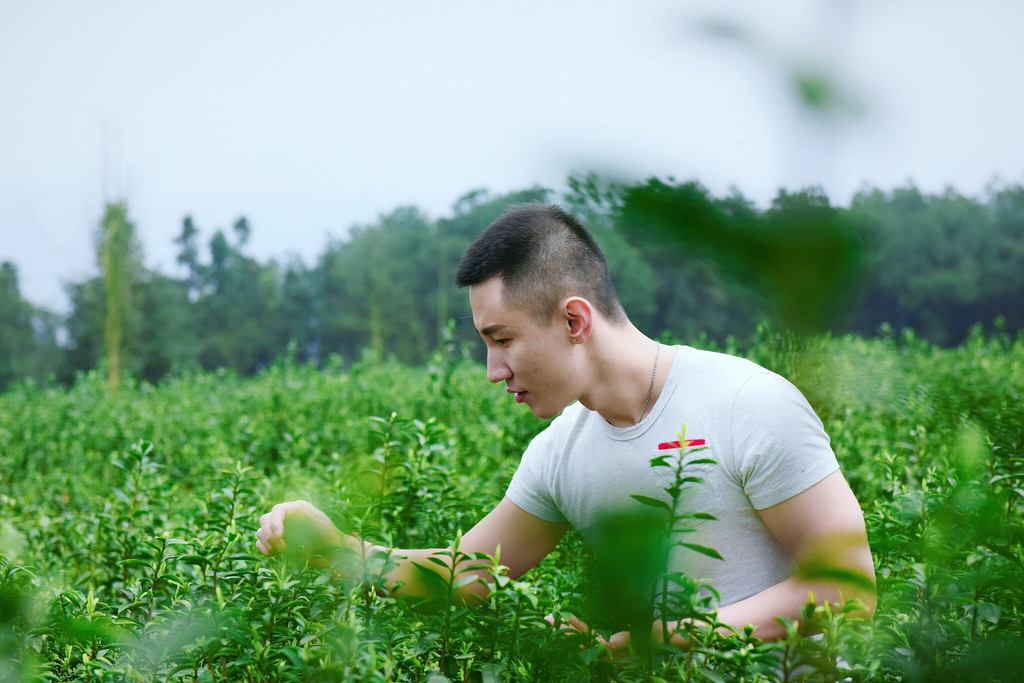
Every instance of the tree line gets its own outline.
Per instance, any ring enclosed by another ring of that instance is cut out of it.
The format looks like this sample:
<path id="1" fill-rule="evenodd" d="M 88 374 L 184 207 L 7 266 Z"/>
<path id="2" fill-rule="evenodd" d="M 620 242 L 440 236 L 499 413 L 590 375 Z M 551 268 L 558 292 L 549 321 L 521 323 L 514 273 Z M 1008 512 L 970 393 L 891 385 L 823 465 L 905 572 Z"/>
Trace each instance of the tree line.
<path id="1" fill-rule="evenodd" d="M 243 374 L 255 373 L 286 352 L 300 362 L 323 363 L 334 354 L 349 362 L 366 354 L 417 365 L 475 338 L 467 294 L 456 289 L 452 280 L 459 258 L 473 238 L 511 203 L 531 201 L 556 202 L 581 217 L 604 250 L 619 294 L 631 318 L 645 333 L 683 339 L 747 339 L 764 320 L 793 330 L 871 335 L 906 329 L 944 346 L 958 344 L 975 324 L 1015 334 L 1024 329 L 1024 186 L 994 184 L 980 200 L 950 190 L 930 195 L 911 185 L 887 191 L 866 187 L 845 207 L 833 206 L 820 190 L 783 191 L 763 210 L 736 191 L 718 198 L 698 183 L 656 179 L 626 185 L 592 175 L 570 178 L 563 193 L 537 187 L 496 196 L 479 189 L 457 199 L 449 215 L 433 219 L 414 206 L 400 207 L 329 242 L 312 265 L 298 259 L 258 261 L 245 251 L 253 228 L 244 217 L 200 244 L 201 229 L 187 216 L 176 239 L 178 274 L 148 270 L 126 204 L 108 203 L 96 234 L 98 276 L 65 286 L 71 309 L 62 317 L 23 300 L 14 263 L 0 263 L 0 391 L 19 379 L 70 384 L 79 373 L 105 366 L 115 385 L 118 372 L 151 382 L 193 368 L 228 368 Z"/>

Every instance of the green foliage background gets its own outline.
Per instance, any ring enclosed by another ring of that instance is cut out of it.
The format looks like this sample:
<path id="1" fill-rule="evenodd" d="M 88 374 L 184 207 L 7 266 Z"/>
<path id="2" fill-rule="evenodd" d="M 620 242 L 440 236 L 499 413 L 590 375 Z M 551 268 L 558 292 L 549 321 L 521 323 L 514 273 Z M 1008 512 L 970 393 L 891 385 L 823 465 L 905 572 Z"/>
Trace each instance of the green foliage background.
<path id="1" fill-rule="evenodd" d="M 965 197 L 950 189 L 939 195 L 924 194 L 912 185 L 888 191 L 866 187 L 845 207 L 835 206 L 819 190 L 781 191 L 768 207 L 759 208 L 737 191 L 717 198 L 697 183 L 654 178 L 642 183 L 621 183 L 592 175 L 569 178 L 564 193 L 536 187 L 495 197 L 480 189 L 458 199 L 447 216 L 431 218 L 415 207 L 400 207 L 329 241 L 311 265 L 296 259 L 261 262 L 246 253 L 253 227 L 244 217 L 200 243 L 201 228 L 188 216 L 177 239 L 179 271 L 168 274 L 142 268 L 141 244 L 130 243 L 118 307 L 109 306 L 102 276 L 68 284 L 69 313 L 58 317 L 23 301 L 14 264 L 4 264 L 0 279 L 0 390 L 23 378 L 67 385 L 104 362 L 104 318 L 117 307 L 124 336 L 119 356 L 124 372 L 151 383 L 186 370 L 230 368 L 245 376 L 266 368 L 293 343 L 296 359 L 322 365 L 333 353 L 355 362 L 366 348 L 379 359 L 390 355 L 407 364 L 422 364 L 442 347 L 449 320 L 455 320 L 454 338 L 468 342 L 474 338 L 466 296 L 451 283 L 459 258 L 473 238 L 511 203 L 535 200 L 558 202 L 583 218 L 606 252 L 616 287 L 633 322 L 650 336 L 667 330 L 683 339 L 706 337 L 719 343 L 751 337 L 759 320 L 770 319 L 785 328 L 876 336 L 884 324 L 950 347 L 963 341 L 976 322 L 992 331 L 998 320 L 1011 335 L 1024 328 L 1024 187 L 994 183 L 984 198 Z M 107 206 L 118 213 L 128 232 L 134 229 L 128 205 Z"/>
<path id="2" fill-rule="evenodd" d="M 798 337 L 760 327 L 746 343 L 706 346 L 744 354 L 796 381 L 822 417 L 844 470 L 865 510 L 879 583 L 879 609 L 870 625 L 819 612 L 826 636 L 816 641 L 800 637 L 795 628 L 779 643 L 757 643 L 744 636 L 708 636 L 693 653 L 665 652 L 612 667 L 587 637 L 557 637 L 542 617 L 551 612 L 588 613 L 588 555 L 574 536 L 521 582 L 493 573 L 493 598 L 479 609 L 422 607 L 365 592 L 362 575 L 349 579 L 254 552 L 257 518 L 275 502 L 303 497 L 329 512 L 341 529 L 400 546 L 447 546 L 500 499 L 528 439 L 545 426 L 484 381 L 484 369 L 455 341 L 417 367 L 367 354 L 349 367 L 335 357 L 318 367 L 284 356 L 250 378 L 231 370 L 189 372 L 155 385 L 127 378 L 113 395 L 99 372 L 84 373 L 68 388 L 17 385 L 0 398 L 0 678 L 4 680 L 651 680 L 780 680 L 881 680 L 1020 680 L 1024 651 L 1024 337 L 976 330 L 957 348 L 944 348 L 907 333 L 874 339 L 826 335 Z"/>

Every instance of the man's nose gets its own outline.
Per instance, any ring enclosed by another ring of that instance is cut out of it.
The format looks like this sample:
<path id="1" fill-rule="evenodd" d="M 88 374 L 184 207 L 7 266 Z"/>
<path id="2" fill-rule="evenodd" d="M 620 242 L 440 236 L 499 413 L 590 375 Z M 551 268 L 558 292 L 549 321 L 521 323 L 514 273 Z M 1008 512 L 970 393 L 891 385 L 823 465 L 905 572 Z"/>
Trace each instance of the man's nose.
<path id="1" fill-rule="evenodd" d="M 512 375 L 511 371 L 507 364 L 500 360 L 492 357 L 492 355 L 488 353 L 487 364 L 487 378 L 489 382 L 494 383 L 508 380 Z"/>

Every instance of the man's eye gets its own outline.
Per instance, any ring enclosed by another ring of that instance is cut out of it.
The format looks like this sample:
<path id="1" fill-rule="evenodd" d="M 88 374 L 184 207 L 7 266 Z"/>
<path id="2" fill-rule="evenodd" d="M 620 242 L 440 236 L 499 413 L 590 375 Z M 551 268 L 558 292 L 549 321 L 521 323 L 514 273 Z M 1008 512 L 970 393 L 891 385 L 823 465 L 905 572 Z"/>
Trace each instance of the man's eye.
<path id="1" fill-rule="evenodd" d="M 505 346 L 512 340 L 509 339 L 496 339 L 495 342 L 499 345 L 504 347 Z"/>

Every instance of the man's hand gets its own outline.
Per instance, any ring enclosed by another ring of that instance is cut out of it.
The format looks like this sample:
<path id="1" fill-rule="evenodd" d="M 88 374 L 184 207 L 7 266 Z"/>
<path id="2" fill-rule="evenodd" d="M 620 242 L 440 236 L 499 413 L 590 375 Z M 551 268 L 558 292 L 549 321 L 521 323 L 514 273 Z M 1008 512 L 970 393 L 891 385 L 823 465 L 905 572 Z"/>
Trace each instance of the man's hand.
<path id="1" fill-rule="evenodd" d="M 630 656 L 631 636 L 630 631 L 621 631 L 613 634 L 606 638 L 593 630 L 584 622 L 574 615 L 569 615 L 567 620 L 560 623 L 559 628 L 563 630 L 574 630 L 583 633 L 594 633 L 599 643 L 607 649 L 608 655 L 611 659 L 615 660 Z M 669 631 L 671 644 L 682 649 L 688 649 L 690 644 L 681 633 L 675 633 L 678 627 L 677 623 L 669 622 Z M 651 636 L 652 642 L 663 643 L 664 633 L 664 625 L 662 620 L 655 620 L 651 627 Z M 545 618 L 548 623 L 555 627 L 555 614 L 549 614 Z"/>
<path id="2" fill-rule="evenodd" d="M 330 557 L 325 556 L 317 557 L 334 549 L 345 546 L 346 536 L 339 531 L 325 514 L 306 501 L 300 500 L 274 505 L 270 512 L 260 516 L 260 527 L 257 531 L 257 549 L 265 555 L 270 556 L 289 551 L 297 552 L 313 566 L 326 567 L 330 565 Z"/>

